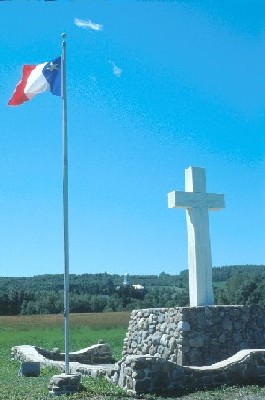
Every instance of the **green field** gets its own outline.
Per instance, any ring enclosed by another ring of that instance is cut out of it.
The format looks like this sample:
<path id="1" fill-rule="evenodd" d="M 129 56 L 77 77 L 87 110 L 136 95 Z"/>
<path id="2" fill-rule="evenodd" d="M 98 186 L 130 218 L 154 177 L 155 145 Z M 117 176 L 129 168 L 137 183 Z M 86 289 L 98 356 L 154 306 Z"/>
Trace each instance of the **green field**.
<path id="1" fill-rule="evenodd" d="M 0 317 L 0 400 L 11 400 L 27 399 L 29 400 L 49 398 L 47 387 L 51 376 L 58 372 L 43 369 L 39 378 L 32 378 L 18 377 L 19 362 L 10 360 L 11 348 L 16 345 L 30 344 L 52 349 L 57 346 L 62 352 L 64 349 L 64 326 L 63 317 L 59 315 L 40 315 L 36 316 L 10 317 Z M 75 351 L 88 346 L 95 344 L 101 339 L 110 344 L 113 352 L 113 355 L 116 360 L 120 359 L 123 342 L 128 325 L 130 313 L 103 313 L 99 314 L 72 314 L 70 317 L 70 350 Z M 67 397 L 67 399 L 75 398 L 79 398 L 83 399 L 99 393 L 110 395 L 121 395 L 122 391 L 114 386 L 110 385 L 103 379 L 82 379 L 86 392 Z M 60 398 L 65 398 L 66 396 L 60 396 Z"/>
<path id="2" fill-rule="evenodd" d="M 40 377 L 34 378 L 18 377 L 19 362 L 10 360 L 11 348 L 16 345 L 28 344 L 41 346 L 50 349 L 58 347 L 63 351 L 64 336 L 63 317 L 59 315 L 39 315 L 37 316 L 0 317 L 0 400 L 19 400 L 23 399 L 32 400 L 39 400 L 50 399 L 47 387 L 50 379 L 57 371 L 49 369 L 43 369 Z M 70 350 L 75 351 L 96 343 L 100 338 L 111 345 L 115 359 L 120 360 L 123 342 L 127 330 L 130 312 L 119 312 L 115 313 L 85 314 L 70 314 Z M 229 388 L 225 387 L 205 392 L 194 393 L 180 397 L 183 400 L 252 400 L 265 399 L 265 389 L 256 386 L 240 388 L 235 387 Z M 59 399 L 81 399 L 108 400 L 129 397 L 120 388 L 110 384 L 104 379 L 82 378 L 83 391 L 70 396 L 60 396 Z M 146 396 L 148 400 L 162 398 L 153 396 Z"/>

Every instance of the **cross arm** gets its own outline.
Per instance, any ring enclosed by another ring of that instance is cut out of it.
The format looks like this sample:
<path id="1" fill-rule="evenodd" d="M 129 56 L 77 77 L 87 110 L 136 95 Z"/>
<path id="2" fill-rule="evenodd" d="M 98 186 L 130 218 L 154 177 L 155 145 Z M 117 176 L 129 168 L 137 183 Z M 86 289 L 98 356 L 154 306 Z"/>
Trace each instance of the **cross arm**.
<path id="1" fill-rule="evenodd" d="M 220 210 L 225 208 L 224 195 L 222 194 L 203 193 L 195 192 L 189 192 L 173 191 L 168 194 L 168 208 L 207 208 L 210 210 Z"/>

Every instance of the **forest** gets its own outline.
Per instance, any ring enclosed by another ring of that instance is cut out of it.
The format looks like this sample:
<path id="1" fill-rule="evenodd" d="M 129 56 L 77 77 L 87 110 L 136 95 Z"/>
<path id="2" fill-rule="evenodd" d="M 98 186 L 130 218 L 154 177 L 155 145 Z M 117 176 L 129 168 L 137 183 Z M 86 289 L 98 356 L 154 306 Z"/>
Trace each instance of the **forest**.
<path id="1" fill-rule="evenodd" d="M 189 306 L 188 287 L 188 271 L 184 270 L 177 275 L 172 275 L 162 272 L 158 275 L 129 275 L 127 284 L 123 284 L 124 276 L 105 273 L 75 275 L 70 274 L 70 313 L 86 313 L 130 310 L 140 308 Z M 63 275 L 49 274 L 30 277 L 0 277 L 0 315 L 11 315 L 55 314 L 63 313 L 63 301 L 64 279 Z M 265 265 L 239 265 L 233 266 L 213 267 L 213 281 L 215 304 L 222 305 L 230 304 L 247 305 L 256 304 L 265 305 Z"/>

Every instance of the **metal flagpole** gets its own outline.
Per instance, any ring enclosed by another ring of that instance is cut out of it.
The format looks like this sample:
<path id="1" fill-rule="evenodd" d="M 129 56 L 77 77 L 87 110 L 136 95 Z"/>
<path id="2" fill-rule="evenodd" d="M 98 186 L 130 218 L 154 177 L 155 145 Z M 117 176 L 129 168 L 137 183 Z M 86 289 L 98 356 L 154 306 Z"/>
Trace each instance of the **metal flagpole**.
<path id="1" fill-rule="evenodd" d="M 64 32 L 62 35 L 62 55 L 61 64 L 62 70 L 61 70 L 62 108 L 62 125 L 63 147 L 63 205 L 64 227 L 64 315 L 65 337 L 65 374 L 69 374 L 69 238 L 68 215 L 68 155 L 67 132 L 67 110 L 66 87 L 66 40 L 65 42 L 66 35 Z"/>

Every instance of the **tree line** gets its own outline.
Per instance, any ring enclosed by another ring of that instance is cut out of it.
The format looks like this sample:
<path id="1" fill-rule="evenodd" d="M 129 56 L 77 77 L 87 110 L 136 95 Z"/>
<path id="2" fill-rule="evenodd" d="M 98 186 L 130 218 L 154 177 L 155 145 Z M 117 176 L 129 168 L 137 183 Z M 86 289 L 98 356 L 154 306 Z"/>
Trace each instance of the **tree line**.
<path id="1" fill-rule="evenodd" d="M 188 271 L 186 270 L 177 275 L 171 275 L 164 272 L 158 275 L 131 275 L 127 285 L 123 285 L 123 276 L 104 273 L 94 274 L 70 275 L 70 313 L 103 312 L 129 310 L 141 308 L 189 306 L 188 287 Z M 22 315 L 63 313 L 63 298 L 64 282 L 63 275 L 40 275 L 32 277 L 12 278 L 0 277 L 0 315 Z M 215 300 L 215 304 L 258 304 L 265 305 L 265 265 L 242 265 L 240 266 L 226 266 L 213 268 L 213 280 Z M 137 289 L 132 285 L 142 285 L 143 289 Z"/>

